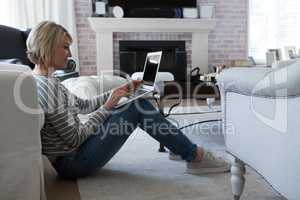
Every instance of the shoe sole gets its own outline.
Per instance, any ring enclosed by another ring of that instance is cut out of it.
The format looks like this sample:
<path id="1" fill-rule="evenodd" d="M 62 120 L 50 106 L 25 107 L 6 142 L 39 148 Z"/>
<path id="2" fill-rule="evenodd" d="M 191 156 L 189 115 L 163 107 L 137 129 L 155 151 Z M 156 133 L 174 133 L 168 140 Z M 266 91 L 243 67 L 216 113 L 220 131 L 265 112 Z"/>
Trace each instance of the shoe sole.
<path id="1" fill-rule="evenodd" d="M 182 156 L 169 156 L 169 159 L 173 161 L 182 161 L 184 160 L 180 157 Z"/>
<path id="2" fill-rule="evenodd" d="M 188 168 L 186 169 L 186 173 L 191 174 L 197 175 L 204 174 L 218 173 L 222 173 L 229 172 L 230 170 L 230 165 L 226 166 L 225 166 L 217 168 L 208 168 L 194 169 Z"/>
<path id="3" fill-rule="evenodd" d="M 174 154 L 169 153 L 169 159 L 175 161 L 183 161 L 182 157 L 180 155 Z"/>

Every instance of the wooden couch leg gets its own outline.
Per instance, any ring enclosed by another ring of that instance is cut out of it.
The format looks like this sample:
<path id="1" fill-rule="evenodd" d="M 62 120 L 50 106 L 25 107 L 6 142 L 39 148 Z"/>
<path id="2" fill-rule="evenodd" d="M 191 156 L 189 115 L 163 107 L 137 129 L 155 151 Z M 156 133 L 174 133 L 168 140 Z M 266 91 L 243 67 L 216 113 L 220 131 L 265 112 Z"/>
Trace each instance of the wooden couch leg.
<path id="1" fill-rule="evenodd" d="M 245 182 L 245 178 L 244 176 L 246 172 L 245 164 L 240 160 L 236 158 L 235 158 L 232 164 L 231 171 L 231 180 L 232 192 L 234 196 L 234 200 L 239 200 L 242 194 L 244 187 Z"/>

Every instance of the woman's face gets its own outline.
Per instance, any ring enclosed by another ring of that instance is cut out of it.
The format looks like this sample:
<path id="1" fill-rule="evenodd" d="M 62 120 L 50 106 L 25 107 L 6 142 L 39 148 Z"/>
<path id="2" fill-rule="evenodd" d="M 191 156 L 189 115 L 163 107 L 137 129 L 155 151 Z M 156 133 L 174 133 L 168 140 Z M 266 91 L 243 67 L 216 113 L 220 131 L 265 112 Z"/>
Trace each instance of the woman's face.
<path id="1" fill-rule="evenodd" d="M 56 47 L 54 51 L 53 62 L 53 64 L 54 68 L 59 69 L 63 69 L 65 66 L 69 57 L 71 57 L 71 53 L 70 48 L 71 42 L 69 37 L 65 36 L 64 37 L 63 42 Z"/>

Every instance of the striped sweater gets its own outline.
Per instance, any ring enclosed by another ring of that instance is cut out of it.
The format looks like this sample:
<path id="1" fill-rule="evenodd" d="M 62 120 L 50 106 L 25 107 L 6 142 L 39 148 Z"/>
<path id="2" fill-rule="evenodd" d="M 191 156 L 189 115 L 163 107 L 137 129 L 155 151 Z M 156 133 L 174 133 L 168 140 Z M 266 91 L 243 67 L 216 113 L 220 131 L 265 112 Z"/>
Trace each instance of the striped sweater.
<path id="1" fill-rule="evenodd" d="M 54 160 L 58 156 L 62 156 L 68 153 L 75 151 L 87 138 L 93 134 L 95 134 L 100 125 L 110 116 L 110 112 L 102 106 L 105 103 L 109 96 L 109 92 L 103 94 L 95 97 L 95 98 L 87 100 L 83 100 L 72 94 L 62 85 L 58 79 L 44 76 L 35 75 L 36 83 L 37 81 L 38 96 L 39 103 L 45 114 L 45 122 L 41 131 L 42 153 L 47 156 L 50 160 Z M 83 124 L 78 117 L 78 114 L 87 114 L 90 113 L 88 120 Z"/>

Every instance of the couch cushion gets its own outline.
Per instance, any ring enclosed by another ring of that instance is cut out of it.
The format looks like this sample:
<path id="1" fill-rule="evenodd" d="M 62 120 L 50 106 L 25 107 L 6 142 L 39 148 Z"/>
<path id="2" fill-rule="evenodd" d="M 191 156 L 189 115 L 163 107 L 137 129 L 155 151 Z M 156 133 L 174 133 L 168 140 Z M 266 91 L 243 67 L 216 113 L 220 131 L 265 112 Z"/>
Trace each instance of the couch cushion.
<path id="1" fill-rule="evenodd" d="M 89 99 L 98 94 L 98 89 L 96 81 L 93 78 L 85 76 L 81 76 L 83 77 L 71 78 L 61 82 L 70 92 L 79 97 L 83 99 Z"/>
<path id="2" fill-rule="evenodd" d="M 61 83 L 74 94 L 79 97 L 83 99 L 88 99 L 92 97 L 114 88 L 120 85 L 125 83 L 126 81 L 125 79 L 117 76 L 104 75 L 104 76 L 97 77 L 99 76 L 82 76 L 75 78 L 71 78 L 66 80 Z"/>

